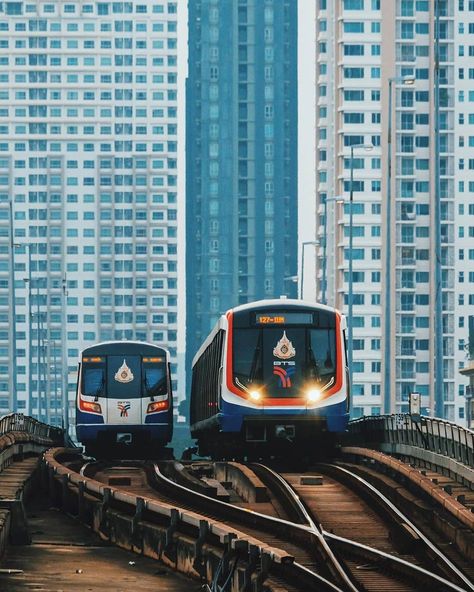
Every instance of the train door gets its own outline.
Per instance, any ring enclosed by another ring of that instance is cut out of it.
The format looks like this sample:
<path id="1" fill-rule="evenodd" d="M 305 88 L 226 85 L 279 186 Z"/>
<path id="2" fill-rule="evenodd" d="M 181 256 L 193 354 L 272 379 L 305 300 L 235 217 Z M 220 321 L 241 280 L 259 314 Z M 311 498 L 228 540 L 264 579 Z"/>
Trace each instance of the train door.
<path id="1" fill-rule="evenodd" d="M 141 395 L 142 387 L 141 356 L 121 355 L 119 356 L 108 356 L 107 371 L 107 423 L 114 425 L 136 425 L 142 423 Z"/>

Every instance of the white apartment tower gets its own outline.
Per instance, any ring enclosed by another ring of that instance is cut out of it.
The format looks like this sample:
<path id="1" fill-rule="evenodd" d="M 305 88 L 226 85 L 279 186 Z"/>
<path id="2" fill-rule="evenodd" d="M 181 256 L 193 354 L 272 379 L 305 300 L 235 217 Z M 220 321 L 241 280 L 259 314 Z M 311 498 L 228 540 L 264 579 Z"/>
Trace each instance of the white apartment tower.
<path id="1" fill-rule="evenodd" d="M 348 312 L 350 211 L 349 195 L 351 167 L 353 173 L 352 274 L 353 376 L 354 415 L 407 411 L 410 392 L 422 394 L 422 412 L 462 423 L 466 414 L 464 396 L 467 379 L 458 373 L 466 359 L 465 345 L 468 340 L 468 318 L 474 312 L 474 93 L 471 89 L 474 76 L 474 2 L 465 0 L 318 0 L 316 11 L 316 119 L 317 231 L 320 242 L 317 284 L 318 296 Z M 442 364 L 436 365 L 436 351 L 442 351 Z M 438 367 L 442 380 L 435 381 Z M 384 374 L 391 376 L 387 388 Z M 391 148 L 389 144 L 389 123 L 391 128 Z"/>
<path id="2" fill-rule="evenodd" d="M 166 345 L 176 363 L 178 286 L 177 273 L 178 216 L 177 209 L 177 2 L 142 0 L 135 2 L 27 0 L 0 2 L 0 415 L 16 409 L 58 424 L 61 417 L 61 376 L 67 359 L 71 417 L 75 385 L 75 375 L 79 351 L 91 343 L 115 339 L 136 339 Z M 10 207 L 13 212 L 13 241 L 10 232 Z M 14 260 L 14 291 L 11 274 L 12 249 Z M 11 293 L 15 294 L 15 305 L 12 309 Z"/>

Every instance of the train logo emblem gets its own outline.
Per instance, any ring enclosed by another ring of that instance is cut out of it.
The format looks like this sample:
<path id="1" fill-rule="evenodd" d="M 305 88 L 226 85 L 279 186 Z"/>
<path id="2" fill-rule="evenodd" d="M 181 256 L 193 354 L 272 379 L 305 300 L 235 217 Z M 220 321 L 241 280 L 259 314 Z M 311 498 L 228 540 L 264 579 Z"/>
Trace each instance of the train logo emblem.
<path id="1" fill-rule="evenodd" d="M 296 351 L 291 341 L 287 338 L 285 330 L 282 337 L 278 342 L 276 346 L 273 350 L 273 355 L 278 358 L 284 360 L 290 359 L 296 355 Z"/>
<path id="2" fill-rule="evenodd" d="M 123 363 L 116 373 L 115 374 L 115 380 L 121 383 L 128 383 L 134 380 L 134 376 L 131 370 L 127 365 L 125 360 L 124 358 Z"/>
<path id="3" fill-rule="evenodd" d="M 119 401 L 117 404 L 117 407 L 120 412 L 120 417 L 128 417 L 128 412 L 130 408 L 130 402 L 123 402 Z"/>
<path id="4" fill-rule="evenodd" d="M 286 368 L 279 366 L 274 366 L 273 370 L 273 374 L 279 377 L 280 383 L 280 387 L 285 388 L 290 388 L 292 385 L 291 380 L 291 376 L 293 376 L 296 370 L 295 366 L 290 366 Z"/>

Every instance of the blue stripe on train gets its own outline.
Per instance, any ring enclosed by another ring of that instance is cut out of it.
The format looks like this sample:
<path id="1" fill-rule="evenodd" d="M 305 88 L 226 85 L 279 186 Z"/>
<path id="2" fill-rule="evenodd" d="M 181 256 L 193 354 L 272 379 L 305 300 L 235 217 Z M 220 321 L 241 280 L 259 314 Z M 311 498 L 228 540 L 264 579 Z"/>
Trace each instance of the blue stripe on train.
<path id="1" fill-rule="evenodd" d="M 346 411 L 346 401 L 318 409 L 294 409 L 268 408 L 262 412 L 262 409 L 254 409 L 222 401 L 222 411 L 217 415 L 220 426 L 221 432 L 240 432 L 244 418 L 250 418 L 253 416 L 261 418 L 269 419 L 280 416 L 311 417 L 319 417 L 326 420 L 328 432 L 340 432 L 345 431 L 349 419 L 349 415 Z"/>
<path id="2" fill-rule="evenodd" d="M 143 436 L 155 440 L 168 440 L 170 433 L 170 425 L 167 423 L 160 424 L 134 425 L 121 424 L 83 425 L 77 424 L 76 429 L 77 439 L 81 442 L 95 441 L 100 434 L 114 436 L 119 433 L 131 433 L 132 435 Z"/>
<path id="3" fill-rule="evenodd" d="M 100 414 L 90 413 L 79 410 L 81 409 L 76 409 L 76 424 L 104 424 L 104 417 Z"/>

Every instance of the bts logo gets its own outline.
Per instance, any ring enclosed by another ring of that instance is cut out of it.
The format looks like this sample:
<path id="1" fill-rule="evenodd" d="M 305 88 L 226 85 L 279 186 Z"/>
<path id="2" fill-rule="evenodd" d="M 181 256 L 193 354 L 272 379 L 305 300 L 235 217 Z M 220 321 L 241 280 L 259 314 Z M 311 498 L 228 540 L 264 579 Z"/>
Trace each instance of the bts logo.
<path id="1" fill-rule="evenodd" d="M 118 402 L 117 407 L 120 412 L 120 417 L 128 417 L 128 411 L 130 408 L 130 403 L 128 402 Z"/>
<path id="2" fill-rule="evenodd" d="M 283 388 L 289 388 L 292 387 L 291 378 L 295 373 L 296 368 L 294 366 L 290 366 L 286 368 L 279 366 L 274 366 L 273 371 L 274 375 L 278 376 L 279 380 L 279 386 Z"/>

